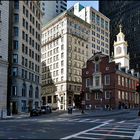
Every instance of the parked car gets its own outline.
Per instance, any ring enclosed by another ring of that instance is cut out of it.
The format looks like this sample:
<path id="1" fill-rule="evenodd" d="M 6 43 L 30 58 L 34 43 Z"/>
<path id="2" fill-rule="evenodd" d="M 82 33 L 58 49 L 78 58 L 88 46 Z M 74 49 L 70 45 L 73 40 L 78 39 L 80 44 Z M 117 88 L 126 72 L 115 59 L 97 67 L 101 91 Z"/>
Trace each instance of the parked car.
<path id="1" fill-rule="evenodd" d="M 34 108 L 36 109 L 32 109 L 30 112 L 30 116 L 36 116 L 41 115 L 41 109 L 39 108 Z"/>
<path id="2" fill-rule="evenodd" d="M 52 113 L 52 110 L 50 106 L 46 105 L 42 106 L 41 107 L 41 113 L 43 114 Z"/>

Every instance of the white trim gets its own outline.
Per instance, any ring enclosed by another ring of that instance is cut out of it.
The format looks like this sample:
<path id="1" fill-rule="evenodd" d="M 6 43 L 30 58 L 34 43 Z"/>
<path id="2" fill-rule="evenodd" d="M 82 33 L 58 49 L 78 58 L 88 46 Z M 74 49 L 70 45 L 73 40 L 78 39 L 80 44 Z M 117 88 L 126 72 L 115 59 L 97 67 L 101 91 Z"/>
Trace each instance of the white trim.
<path id="1" fill-rule="evenodd" d="M 132 139 L 136 140 L 140 139 L 140 126 L 139 126 L 136 131 Z"/>
<path id="2" fill-rule="evenodd" d="M 75 137 L 76 137 L 81 134 L 84 134 L 89 131 L 94 130 L 103 126 L 107 125 L 109 123 L 105 123 L 100 125 L 99 125 L 95 127 L 82 131 L 71 135 L 67 136 L 63 138 L 61 138 L 61 140 L 68 139 Z"/>

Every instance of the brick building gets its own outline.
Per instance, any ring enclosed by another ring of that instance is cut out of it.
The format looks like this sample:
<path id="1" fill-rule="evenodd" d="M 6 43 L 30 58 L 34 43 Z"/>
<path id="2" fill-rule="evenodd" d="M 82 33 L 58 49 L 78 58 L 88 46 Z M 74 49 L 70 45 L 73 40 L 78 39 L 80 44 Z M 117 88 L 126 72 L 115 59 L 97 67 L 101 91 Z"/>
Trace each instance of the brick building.
<path id="1" fill-rule="evenodd" d="M 117 65 L 114 61 L 110 61 L 109 57 L 100 53 L 97 53 L 87 61 L 86 68 L 83 68 L 82 75 L 82 81 L 83 79 L 82 86 L 83 84 L 82 91 L 83 89 L 85 95 L 86 107 L 87 107 L 92 104 L 92 108 L 105 107 L 106 109 L 107 105 L 114 109 L 119 107 L 119 105 L 122 105 L 122 108 L 125 104 L 128 107 L 133 107 L 137 106 L 139 102 L 138 99 L 138 93 L 136 93 L 135 89 L 138 82 L 138 73 L 135 73 L 134 70 L 129 70 L 125 68 L 121 68 L 118 62 Z"/>
<path id="2" fill-rule="evenodd" d="M 134 71 L 133 69 L 129 70 L 129 55 L 127 52 L 127 43 L 125 40 L 125 35 L 123 34 L 121 28 L 122 28 L 120 25 L 120 31 L 118 35 L 117 36 L 117 41 L 114 42 L 114 56 L 110 58 L 110 57 L 101 53 L 97 53 L 88 60 L 85 67 L 82 71 L 82 88 L 84 95 L 84 99 L 87 107 L 91 105 L 92 105 L 92 108 L 108 108 L 106 107 L 116 108 L 131 107 L 129 108 L 135 107 L 138 105 L 139 101 L 139 96 L 137 92 L 136 91 L 136 85 L 139 81 L 138 76 L 139 78 L 139 74 Z"/>

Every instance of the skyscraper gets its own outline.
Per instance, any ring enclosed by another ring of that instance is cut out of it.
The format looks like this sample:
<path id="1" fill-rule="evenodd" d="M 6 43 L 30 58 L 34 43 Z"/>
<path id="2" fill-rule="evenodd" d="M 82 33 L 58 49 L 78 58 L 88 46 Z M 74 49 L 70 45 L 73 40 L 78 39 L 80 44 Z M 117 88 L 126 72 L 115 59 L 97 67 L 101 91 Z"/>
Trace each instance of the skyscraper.
<path id="1" fill-rule="evenodd" d="M 7 80 L 8 64 L 8 38 L 9 22 L 9 1 L 0 1 L 0 116 L 5 117 L 7 113 L 6 114 L 7 106 Z"/>
<path id="2" fill-rule="evenodd" d="M 52 1 L 41 1 L 41 7 L 44 14 L 42 20 L 43 25 L 47 23 L 61 13 L 66 10 L 67 10 L 67 0 L 63 0 L 59 1 L 60 0 L 56 0 Z"/>
<path id="3" fill-rule="evenodd" d="M 13 113 L 26 112 L 34 107 L 40 106 L 40 95 L 41 89 L 40 85 L 41 83 L 40 78 L 41 62 L 40 64 L 41 54 L 41 16 L 42 14 L 40 8 L 40 3 L 37 1 L 21 1 L 17 0 L 15 1 L 10 1 L 10 14 L 9 35 L 9 66 L 8 93 L 8 109 L 13 111 L 11 112 Z"/>
<path id="4" fill-rule="evenodd" d="M 135 0 L 127 1 L 110 1 L 104 0 L 106 1 L 99 1 L 99 11 L 101 12 L 109 18 L 110 18 L 111 22 L 110 21 L 110 26 L 111 46 L 111 53 L 113 50 L 113 45 L 115 38 L 116 33 L 117 35 L 117 30 L 120 23 L 123 27 L 123 31 L 126 36 L 126 40 L 128 41 L 128 51 L 130 55 L 130 68 L 133 68 L 137 70 L 140 68 L 140 63 L 139 59 L 140 55 L 140 37 L 139 39 L 140 33 L 140 27 L 139 29 L 140 23 L 140 1 L 133 1 Z"/>

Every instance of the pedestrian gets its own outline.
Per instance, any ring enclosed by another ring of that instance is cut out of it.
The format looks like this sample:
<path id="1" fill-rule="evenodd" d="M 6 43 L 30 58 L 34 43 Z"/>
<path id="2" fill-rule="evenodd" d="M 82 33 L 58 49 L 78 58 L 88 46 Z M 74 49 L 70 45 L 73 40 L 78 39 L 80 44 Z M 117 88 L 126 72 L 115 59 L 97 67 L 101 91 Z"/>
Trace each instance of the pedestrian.
<path id="1" fill-rule="evenodd" d="M 109 105 L 107 103 L 106 107 L 108 111 L 109 108 Z"/>

